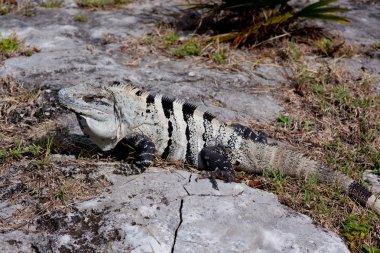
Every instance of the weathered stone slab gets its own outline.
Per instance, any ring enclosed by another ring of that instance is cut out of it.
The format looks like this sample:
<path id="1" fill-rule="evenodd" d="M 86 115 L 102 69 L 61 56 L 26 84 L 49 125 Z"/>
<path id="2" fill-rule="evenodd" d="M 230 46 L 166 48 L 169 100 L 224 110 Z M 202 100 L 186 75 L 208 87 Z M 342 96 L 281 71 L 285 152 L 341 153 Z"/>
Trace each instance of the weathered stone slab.
<path id="1" fill-rule="evenodd" d="M 183 171 L 173 171 L 151 168 L 144 174 L 127 177 L 108 173 L 112 168 L 103 166 L 93 173 L 104 174 L 113 183 L 101 195 L 93 199 L 76 204 L 69 213 L 54 213 L 39 221 L 36 232 L 25 233 L 20 231 L 14 231 L 0 234 L 0 252 L 7 252 L 96 252 L 294 252 L 348 252 L 347 248 L 338 236 L 315 225 L 311 219 L 280 204 L 273 194 L 234 183 L 228 184 L 218 181 L 220 190 L 213 190 L 208 179 L 195 181 L 196 175 Z"/>

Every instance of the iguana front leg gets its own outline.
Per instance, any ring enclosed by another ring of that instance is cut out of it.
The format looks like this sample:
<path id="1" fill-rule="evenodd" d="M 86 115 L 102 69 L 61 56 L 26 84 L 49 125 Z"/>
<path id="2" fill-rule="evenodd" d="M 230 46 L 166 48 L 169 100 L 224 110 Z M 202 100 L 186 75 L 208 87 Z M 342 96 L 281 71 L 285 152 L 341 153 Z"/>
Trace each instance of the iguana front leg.
<path id="1" fill-rule="evenodd" d="M 141 134 L 137 134 L 130 137 L 127 137 L 120 141 L 117 146 L 115 151 L 120 158 L 124 152 L 125 156 L 127 156 L 130 154 L 134 156 L 135 159 L 133 163 L 130 168 L 124 168 L 120 169 L 115 173 L 124 174 L 132 174 L 126 170 L 132 169 L 134 173 L 141 173 L 145 171 L 152 163 L 154 158 L 155 149 L 155 145 L 149 138 Z"/>
<path id="2" fill-rule="evenodd" d="M 231 182 L 235 180 L 235 173 L 231 163 L 229 160 L 223 147 L 219 146 L 210 146 L 202 149 L 200 154 L 201 158 L 205 165 L 205 170 L 201 172 L 201 175 L 197 178 L 209 178 L 212 183 L 214 189 L 218 190 L 217 182 L 216 182 L 215 178 L 221 179 L 227 182 Z"/>

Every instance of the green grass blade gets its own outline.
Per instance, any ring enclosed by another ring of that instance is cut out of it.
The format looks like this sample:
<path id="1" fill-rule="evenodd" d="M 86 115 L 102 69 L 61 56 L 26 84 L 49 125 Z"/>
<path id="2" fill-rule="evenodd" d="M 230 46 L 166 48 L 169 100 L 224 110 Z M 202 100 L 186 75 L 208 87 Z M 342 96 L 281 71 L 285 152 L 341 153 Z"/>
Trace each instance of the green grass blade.
<path id="1" fill-rule="evenodd" d="M 322 20 L 336 22 L 348 25 L 349 23 L 350 25 L 349 19 L 344 17 L 331 14 L 321 14 L 317 13 L 319 14 L 311 14 L 307 16 L 301 16 L 304 17 L 317 19 L 321 19 Z"/>
<path id="2" fill-rule="evenodd" d="M 345 12 L 349 11 L 349 9 L 337 7 L 326 7 L 322 8 L 313 9 L 306 11 L 302 11 L 298 13 L 300 17 L 302 14 L 315 13 L 326 13 L 341 12 Z"/>
<path id="3" fill-rule="evenodd" d="M 302 9 L 301 12 L 304 11 L 314 9 L 316 9 L 320 7 L 325 6 L 329 4 L 338 1 L 336 0 L 321 0 L 313 4 L 311 4 Z"/>

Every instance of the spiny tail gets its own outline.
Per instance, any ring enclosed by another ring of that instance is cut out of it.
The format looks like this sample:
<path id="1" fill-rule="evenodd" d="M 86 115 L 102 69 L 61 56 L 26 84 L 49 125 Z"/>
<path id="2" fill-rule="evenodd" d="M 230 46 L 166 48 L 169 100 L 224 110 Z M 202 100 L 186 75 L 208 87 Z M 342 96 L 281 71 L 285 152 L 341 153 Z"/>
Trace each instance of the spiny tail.
<path id="1" fill-rule="evenodd" d="M 279 170 L 290 176 L 298 178 L 305 178 L 316 177 L 317 179 L 330 185 L 337 183 L 351 198 L 366 207 L 373 209 L 376 213 L 380 215 L 380 200 L 363 186 L 355 181 L 351 178 L 337 171 L 331 169 L 312 160 L 305 157 L 300 153 L 285 145 L 277 145 L 273 146 L 259 143 L 254 143 L 251 147 L 251 155 L 257 168 L 263 171 L 275 170 Z"/>

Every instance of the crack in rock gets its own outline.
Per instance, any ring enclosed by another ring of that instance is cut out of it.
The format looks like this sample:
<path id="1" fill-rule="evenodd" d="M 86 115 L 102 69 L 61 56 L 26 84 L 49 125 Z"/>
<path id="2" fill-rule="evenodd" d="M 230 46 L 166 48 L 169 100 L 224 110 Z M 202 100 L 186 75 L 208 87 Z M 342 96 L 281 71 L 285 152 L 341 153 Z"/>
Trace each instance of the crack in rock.
<path id="1" fill-rule="evenodd" d="M 183 221 L 182 211 L 184 200 L 185 199 L 181 199 L 180 207 L 179 210 L 179 214 L 180 220 L 178 225 L 175 231 L 173 243 L 171 250 L 171 253 L 174 253 L 174 250 L 177 238 L 178 232 L 179 229 Z"/>

